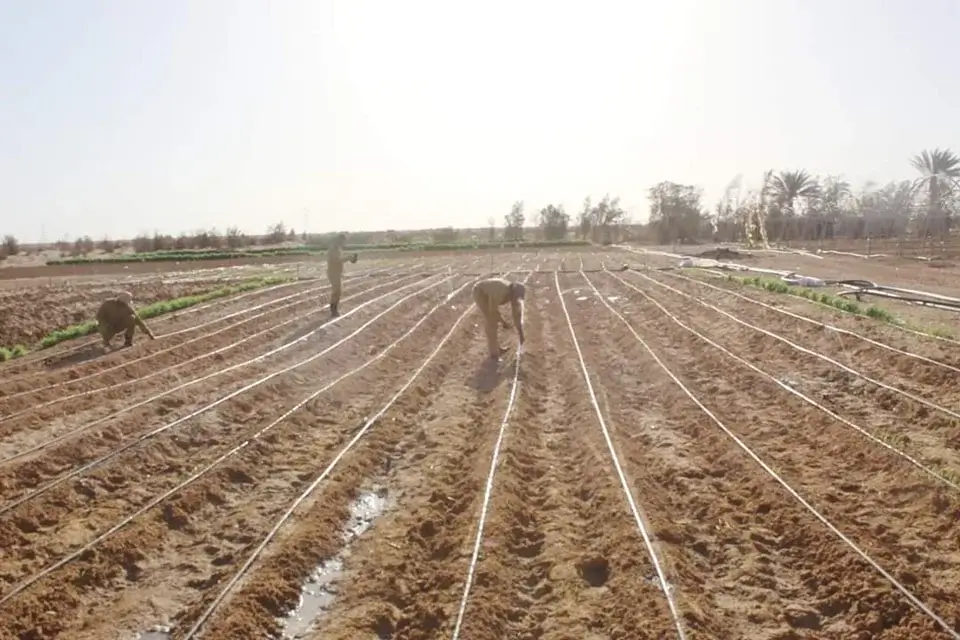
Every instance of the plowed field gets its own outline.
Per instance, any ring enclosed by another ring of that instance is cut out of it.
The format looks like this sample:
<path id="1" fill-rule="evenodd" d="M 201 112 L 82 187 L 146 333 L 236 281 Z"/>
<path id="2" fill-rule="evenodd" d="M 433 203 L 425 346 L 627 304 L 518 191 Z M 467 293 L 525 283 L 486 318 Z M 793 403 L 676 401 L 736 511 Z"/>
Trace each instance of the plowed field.
<path id="1" fill-rule="evenodd" d="M 322 278 L 223 301 L 157 324 L 158 339 L 88 359 L 75 359 L 76 344 L 0 367 L 0 638 L 128 639 L 393 638 L 629 640 L 649 638 L 817 638 L 960 639 L 960 344 L 814 306 L 781 308 L 778 296 L 688 274 L 644 270 L 602 271 L 632 260 L 623 253 L 500 255 L 493 268 L 527 282 L 526 345 L 518 351 L 514 331 L 500 333 L 510 351 L 498 365 L 485 360 L 484 329 L 471 297 L 471 285 L 492 267 L 486 256 L 397 261 L 349 274 L 338 319 L 328 317 Z"/>

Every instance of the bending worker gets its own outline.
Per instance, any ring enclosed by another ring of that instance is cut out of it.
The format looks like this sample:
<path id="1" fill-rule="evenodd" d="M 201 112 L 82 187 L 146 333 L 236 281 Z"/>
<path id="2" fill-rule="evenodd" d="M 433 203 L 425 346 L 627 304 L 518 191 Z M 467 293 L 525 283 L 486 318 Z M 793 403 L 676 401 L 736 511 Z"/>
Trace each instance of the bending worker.
<path id="1" fill-rule="evenodd" d="M 346 244 L 346 233 L 340 233 L 333 241 L 327 251 L 327 276 L 331 285 L 330 304 L 329 304 L 331 316 L 335 317 L 339 315 L 338 308 L 342 290 L 342 283 L 343 265 L 348 261 L 353 263 L 357 263 L 357 254 L 353 253 L 349 258 L 342 258 L 342 251 Z"/>
<path id="2" fill-rule="evenodd" d="M 109 348 L 112 338 L 119 333 L 124 332 L 124 347 L 132 347 L 134 334 L 138 326 L 152 341 L 156 337 L 139 316 L 132 304 L 132 296 L 129 292 L 123 291 L 118 293 L 116 297 L 105 300 L 100 306 L 96 315 L 98 326 L 98 331 L 102 338 L 105 346 Z"/>
<path id="3" fill-rule="evenodd" d="M 525 287 L 522 283 L 514 282 L 499 278 L 490 278 L 478 282 L 473 289 L 473 296 L 476 305 L 484 316 L 489 355 L 491 359 L 497 359 L 509 349 L 499 347 L 498 328 L 510 329 L 510 325 L 501 316 L 499 307 L 507 303 L 511 305 L 512 317 L 518 333 L 520 344 L 524 344 L 524 336 L 522 320 L 523 303 L 525 296 Z"/>

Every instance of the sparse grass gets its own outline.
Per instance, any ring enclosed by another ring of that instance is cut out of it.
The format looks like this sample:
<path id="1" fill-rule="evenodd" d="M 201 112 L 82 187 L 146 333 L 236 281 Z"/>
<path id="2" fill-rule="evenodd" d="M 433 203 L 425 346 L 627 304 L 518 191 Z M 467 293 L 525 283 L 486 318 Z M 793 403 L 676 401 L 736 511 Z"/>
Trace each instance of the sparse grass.
<path id="1" fill-rule="evenodd" d="M 199 294 L 154 302 L 137 310 L 139 314 L 145 320 L 167 314 L 221 298 L 270 286 L 292 281 L 294 278 L 273 276 L 250 279 L 235 285 L 221 287 Z M 41 339 L 36 348 L 42 350 L 63 342 L 92 334 L 97 330 L 96 320 L 57 329 Z M 17 345 L 13 347 L 0 347 L 0 362 L 21 357 L 28 353 L 29 349 L 23 345 Z"/>
<path id="2" fill-rule="evenodd" d="M 948 329 L 920 327 L 906 322 L 888 310 L 874 305 L 864 306 L 845 297 L 832 295 L 809 288 L 791 285 L 779 280 L 757 276 L 751 277 L 743 277 L 732 275 L 727 275 L 728 281 L 773 292 L 802 298 L 855 315 L 867 317 L 889 324 L 899 326 L 930 335 L 954 340 L 954 336 Z"/>

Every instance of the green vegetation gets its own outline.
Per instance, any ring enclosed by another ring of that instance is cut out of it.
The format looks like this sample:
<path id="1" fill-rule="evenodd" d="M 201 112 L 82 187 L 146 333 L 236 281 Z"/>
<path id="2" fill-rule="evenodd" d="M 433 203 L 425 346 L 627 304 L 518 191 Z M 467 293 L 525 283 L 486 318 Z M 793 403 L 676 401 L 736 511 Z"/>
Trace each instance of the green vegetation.
<path id="1" fill-rule="evenodd" d="M 292 281 L 292 277 L 258 277 L 237 284 L 221 287 L 203 293 L 166 300 L 161 300 L 138 309 L 139 316 L 146 320 L 225 297 L 262 288 Z M 96 331 L 97 325 L 95 320 L 55 330 L 40 340 L 37 348 L 45 349 L 65 341 L 89 335 Z M 0 362 L 24 356 L 30 351 L 23 344 L 12 347 L 0 347 Z"/>
<path id="2" fill-rule="evenodd" d="M 948 330 L 940 328 L 933 329 L 914 326 L 906 322 L 886 309 L 872 305 L 866 307 L 845 297 L 819 292 L 814 289 L 790 285 L 780 280 L 757 276 L 753 277 L 743 277 L 728 275 L 727 280 L 733 282 L 773 292 L 802 298 L 852 314 L 871 318 L 889 324 L 903 327 L 929 335 L 953 339 L 953 335 Z"/>
<path id="3" fill-rule="evenodd" d="M 12 347 L 0 347 L 0 362 L 4 362 L 10 360 L 21 357 L 28 352 L 27 348 L 23 345 L 16 345 Z"/>
<path id="4" fill-rule="evenodd" d="M 254 258 L 268 256 L 307 255 L 320 251 L 299 247 L 285 249 L 229 251 L 213 250 L 183 251 L 174 250 L 168 251 L 159 251 L 124 255 L 96 257 L 92 258 L 80 257 L 46 261 L 46 266 L 90 264 L 110 264 L 148 262 L 181 262 Z"/>
<path id="5" fill-rule="evenodd" d="M 157 251 L 117 256 L 107 256 L 92 258 L 81 257 L 46 261 L 47 266 L 62 265 L 151 262 L 175 262 L 244 259 L 279 256 L 295 256 L 324 255 L 326 247 L 314 245 L 300 245 L 286 248 L 255 248 L 235 251 L 213 250 L 183 250 Z M 484 242 L 475 244 L 468 242 L 446 242 L 400 243 L 348 245 L 346 251 L 351 252 L 382 251 L 386 250 L 419 252 L 428 251 L 451 251 L 498 248 L 502 246 L 529 249 L 586 246 L 589 242 L 582 240 L 552 240 L 548 241 Z"/>

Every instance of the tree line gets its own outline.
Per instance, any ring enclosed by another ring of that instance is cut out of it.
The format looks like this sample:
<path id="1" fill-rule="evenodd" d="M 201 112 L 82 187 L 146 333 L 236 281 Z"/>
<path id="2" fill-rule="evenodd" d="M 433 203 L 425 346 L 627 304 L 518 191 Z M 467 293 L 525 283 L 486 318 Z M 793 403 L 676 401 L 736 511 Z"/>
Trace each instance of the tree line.
<path id="1" fill-rule="evenodd" d="M 742 174 L 735 177 L 712 208 L 705 205 L 701 187 L 664 180 L 648 189 L 649 223 L 632 227 L 618 197 L 605 196 L 595 205 L 588 196 L 574 221 L 561 205 L 549 204 L 537 211 L 534 222 L 544 240 L 565 240 L 572 232 L 577 238 L 607 245 L 634 234 L 664 244 L 705 240 L 753 243 L 758 237 L 775 243 L 794 240 L 810 241 L 838 238 L 947 238 L 956 227 L 960 209 L 960 157 L 950 149 L 924 150 L 909 161 L 919 175 L 881 185 L 869 182 L 856 191 L 842 175 L 815 176 L 801 169 L 764 172 L 758 188 L 745 189 Z M 308 244 L 325 248 L 333 234 L 299 235 L 281 222 L 271 225 L 264 236 L 250 236 L 233 226 L 221 234 L 214 229 L 175 236 L 163 234 L 139 235 L 129 242 L 134 252 L 142 253 L 166 250 L 238 249 L 262 242 L 276 244 L 301 239 Z M 56 244 L 62 254 L 85 255 L 97 249 L 110 254 L 123 246 L 105 237 L 97 243 L 87 235 L 70 242 L 62 240 Z M 528 227 L 523 201 L 516 201 L 503 219 L 503 241 L 522 241 Z M 351 232 L 352 243 L 371 244 L 385 236 L 388 241 L 411 240 L 417 232 Z M 455 242 L 462 234 L 452 226 L 424 231 L 432 242 Z M 16 238 L 8 234 L 0 245 L 0 260 L 22 251 Z M 488 241 L 493 242 L 498 236 L 494 217 L 488 220 Z"/>
<path id="2" fill-rule="evenodd" d="M 589 196 L 584 201 L 575 223 L 575 227 L 571 227 L 571 218 L 562 205 L 549 204 L 538 211 L 535 222 L 544 240 L 553 241 L 567 239 L 571 231 L 580 239 L 606 244 L 622 240 L 629 219 L 626 212 L 621 206 L 619 197 L 610 198 L 609 193 L 595 205 Z M 511 210 L 504 218 L 504 241 L 523 241 L 526 218 L 523 201 L 517 201 L 512 205 Z M 495 236 L 494 219 L 490 219 L 489 223 L 491 241 Z"/>
<path id="3" fill-rule="evenodd" d="M 736 242 L 763 238 L 775 243 L 794 240 L 813 241 L 843 237 L 852 239 L 875 238 L 947 238 L 955 227 L 960 209 L 960 157 L 948 148 L 922 152 L 909 160 L 919 176 L 883 184 L 868 183 L 856 191 L 841 175 L 814 176 L 803 170 L 766 171 L 756 189 L 744 189 L 742 175 L 731 181 L 721 199 L 710 209 L 704 205 L 702 190 L 695 186 L 664 181 L 649 189 L 650 213 L 646 234 L 661 243 L 682 243 L 700 239 Z"/>

